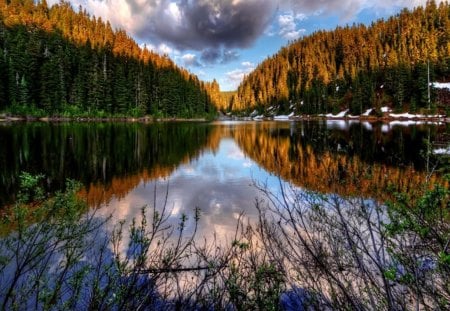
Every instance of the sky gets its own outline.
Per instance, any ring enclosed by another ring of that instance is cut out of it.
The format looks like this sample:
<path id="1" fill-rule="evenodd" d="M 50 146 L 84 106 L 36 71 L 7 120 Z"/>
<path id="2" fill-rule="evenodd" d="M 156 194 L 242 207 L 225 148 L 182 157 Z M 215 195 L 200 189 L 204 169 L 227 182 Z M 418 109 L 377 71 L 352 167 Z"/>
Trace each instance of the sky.
<path id="1" fill-rule="evenodd" d="M 245 75 L 249 73 L 266 58 L 274 54 L 282 47 L 292 41 L 322 29 L 333 29 L 337 26 L 356 23 L 367 23 L 398 13 L 404 7 L 412 8 L 426 3 L 426 0 L 69 0 L 75 9 L 81 6 L 91 14 L 104 20 L 109 20 L 113 27 L 123 29 L 142 46 L 161 54 L 166 54 L 178 64 L 198 76 L 201 80 L 210 81 L 216 79 L 223 91 L 235 90 Z"/>

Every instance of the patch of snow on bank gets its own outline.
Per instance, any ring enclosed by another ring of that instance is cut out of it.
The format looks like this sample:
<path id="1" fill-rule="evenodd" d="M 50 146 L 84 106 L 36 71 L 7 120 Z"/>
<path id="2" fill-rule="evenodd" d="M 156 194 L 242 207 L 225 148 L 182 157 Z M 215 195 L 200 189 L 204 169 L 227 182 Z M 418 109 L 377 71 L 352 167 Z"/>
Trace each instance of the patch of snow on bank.
<path id="1" fill-rule="evenodd" d="M 274 120 L 289 120 L 290 117 L 294 116 L 294 115 L 293 111 L 291 114 L 287 115 L 279 115 L 274 117 Z"/>
<path id="2" fill-rule="evenodd" d="M 399 118 L 412 119 L 417 118 L 415 119 L 426 118 L 445 118 L 445 115 L 428 115 L 416 114 L 404 113 L 398 114 L 390 113 L 389 116 L 393 118 Z"/>
<path id="3" fill-rule="evenodd" d="M 404 113 L 398 114 L 390 113 L 389 116 L 393 118 L 406 118 L 410 119 L 415 118 L 420 118 L 424 116 L 422 115 L 412 114 L 408 113 Z"/>
<path id="4" fill-rule="evenodd" d="M 381 107 L 381 112 L 384 113 L 392 111 L 391 110 L 389 107 L 385 106 L 386 107 Z"/>
<path id="5" fill-rule="evenodd" d="M 373 109 L 374 108 L 371 108 L 367 110 L 361 115 L 364 116 L 368 116 L 372 113 Z"/>
<path id="6" fill-rule="evenodd" d="M 444 83 L 434 82 L 430 84 L 435 88 L 440 89 L 450 89 L 450 83 Z"/>
<path id="7" fill-rule="evenodd" d="M 330 118 L 341 118 L 345 117 L 346 113 L 347 114 L 349 110 L 348 109 L 343 111 L 342 111 L 335 115 L 334 115 L 330 113 L 325 115 L 325 117 Z"/>
<path id="8" fill-rule="evenodd" d="M 450 155 L 450 146 L 446 147 L 448 148 L 443 148 L 435 149 L 433 150 L 433 154 L 442 155 Z"/>

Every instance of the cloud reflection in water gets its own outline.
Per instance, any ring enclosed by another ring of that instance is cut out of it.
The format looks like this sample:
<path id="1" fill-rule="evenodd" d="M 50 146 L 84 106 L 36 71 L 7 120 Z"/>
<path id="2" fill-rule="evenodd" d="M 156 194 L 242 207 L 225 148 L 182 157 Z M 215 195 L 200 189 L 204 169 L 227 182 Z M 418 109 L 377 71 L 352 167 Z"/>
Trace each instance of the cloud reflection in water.
<path id="1" fill-rule="evenodd" d="M 120 199 L 114 198 L 109 202 L 108 207 L 101 209 L 101 213 L 113 213 L 113 223 L 123 219 L 129 224 L 133 218 L 140 218 L 141 206 L 153 206 L 154 192 L 156 186 L 156 206 L 161 209 L 164 204 L 166 190 L 168 191 L 167 206 L 172 215 L 171 222 L 176 225 L 182 213 L 186 215 L 192 220 L 195 207 L 201 208 L 201 215 L 198 238 L 210 238 L 214 232 L 221 239 L 230 239 L 234 233 L 238 216 L 243 212 L 248 219 L 256 219 L 257 213 L 255 206 L 255 198 L 261 198 L 261 193 L 252 183 L 257 182 L 263 182 L 276 189 L 279 184 L 278 179 L 261 168 L 254 162 L 246 156 L 232 138 L 223 138 L 220 143 L 218 150 L 214 153 L 210 151 L 206 152 L 199 158 L 177 168 L 168 178 L 155 180 L 148 182 L 142 182 L 124 197 Z M 193 225 L 190 221 L 187 231 L 193 230 Z"/>

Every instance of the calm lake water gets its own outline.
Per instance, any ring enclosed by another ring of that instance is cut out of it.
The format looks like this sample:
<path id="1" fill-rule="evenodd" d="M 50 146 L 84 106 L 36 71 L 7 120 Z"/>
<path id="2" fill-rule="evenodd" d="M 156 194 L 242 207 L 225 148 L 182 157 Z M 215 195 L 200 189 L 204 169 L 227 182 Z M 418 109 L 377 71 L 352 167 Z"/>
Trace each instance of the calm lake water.
<path id="1" fill-rule="evenodd" d="M 244 122 L 139 124 L 135 123 L 14 123 L 0 124 L 0 206 L 13 202 L 18 190 L 18 177 L 22 171 L 45 174 L 45 185 L 49 192 L 62 188 L 67 178 L 78 180 L 85 186 L 82 192 L 92 207 L 98 207 L 101 214 L 113 213 L 113 218 L 129 220 L 139 215 L 142 206 L 155 204 L 162 207 L 167 194 L 167 205 L 175 219 L 182 214 L 192 215 L 194 207 L 199 207 L 202 213 L 200 234 L 215 232 L 220 236 L 233 231 L 239 214 L 243 212 L 251 218 L 256 216 L 255 199 L 263 196 L 254 184 L 263 184 L 273 191 L 277 192 L 281 184 L 291 184 L 302 189 L 348 196 L 361 195 L 368 198 L 384 201 L 396 190 L 412 191 L 424 183 L 428 172 L 440 161 L 449 159 L 431 155 L 433 144 L 449 134 L 449 124 L 389 124 L 348 121 L 317 121 L 313 122 Z M 432 181 L 441 179 L 439 173 L 432 176 Z"/>

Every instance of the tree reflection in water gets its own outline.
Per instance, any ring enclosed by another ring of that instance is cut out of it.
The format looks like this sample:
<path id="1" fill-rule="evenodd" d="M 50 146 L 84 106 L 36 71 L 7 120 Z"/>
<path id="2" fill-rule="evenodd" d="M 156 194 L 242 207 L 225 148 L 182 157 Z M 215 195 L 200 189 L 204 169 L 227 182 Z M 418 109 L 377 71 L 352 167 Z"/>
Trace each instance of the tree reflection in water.
<path id="1" fill-rule="evenodd" d="M 87 258 L 105 260 L 107 271 L 97 262 L 87 264 L 106 282 L 97 284 L 88 278 L 80 281 L 95 285 L 87 295 L 93 299 L 82 303 L 114 308 L 130 308 L 136 304 L 158 307 L 240 306 L 245 309 L 277 308 L 281 294 L 283 306 L 293 305 L 301 299 L 321 310 L 327 307 L 363 309 L 376 305 L 383 309 L 409 309 L 412 301 L 421 305 L 442 306 L 441 301 L 448 300 L 446 254 L 446 214 L 429 220 L 408 212 L 431 205 L 420 196 L 437 183 L 448 189 L 448 183 L 437 173 L 428 180 L 421 150 L 425 150 L 424 138 L 432 138 L 446 131 L 445 126 L 415 126 L 384 131 L 384 125 L 351 124 L 343 128 L 316 122 L 300 123 L 160 124 L 21 124 L 0 126 L 0 139 L 5 151 L 0 152 L 2 204 L 12 201 L 17 194 L 19 173 L 25 170 L 35 173 L 44 172 L 46 177 L 43 182 L 46 191 L 61 188 L 67 176 L 80 180 L 84 186 L 81 194 L 92 208 L 106 205 L 110 208 L 95 209 L 96 217 L 104 220 L 111 212 L 120 213 L 112 224 L 124 218 L 130 221 L 120 230 L 113 226 L 100 234 L 104 247 L 89 248 L 97 253 Z M 420 225 L 432 224 L 440 230 L 425 236 L 412 222 L 388 228 L 393 216 L 402 220 L 405 214 Z M 396 192 L 409 196 L 410 209 L 395 206 L 387 210 L 381 202 L 396 199 Z M 197 239 L 169 240 L 170 230 L 188 235 L 197 232 Z M 45 292 L 38 284 L 30 291 L 39 289 L 35 301 L 46 301 L 51 305 L 65 299 L 61 296 L 46 300 L 38 295 Z M 156 239 L 153 228 L 164 214 L 167 221 Z M 434 189 L 429 196 L 448 206 L 448 193 L 436 195 Z M 54 277 L 80 276 L 78 268 L 66 275 L 63 264 Z M 192 208 L 197 206 L 202 210 L 199 224 Z M 150 211 L 145 218 L 141 213 L 142 205 L 149 205 Z M 251 226 L 243 225 L 242 210 L 248 216 Z M 255 181 L 259 186 L 263 182 L 262 192 L 249 185 Z M 120 298 L 113 300 L 114 288 L 120 289 Z M 63 246 L 57 259 L 69 255 Z M 190 286 L 180 278 L 195 280 L 195 286 Z M 164 213 L 152 207 L 169 206 Z M 425 262 L 432 262 L 429 271 L 423 269 Z M 26 247 L 33 239 L 19 240 Z M 155 252 L 152 261 L 147 256 L 150 249 Z M 43 244 L 35 250 L 52 250 Z M 86 215 L 70 222 L 84 221 Z M 192 269 L 184 272 L 186 261 Z M 78 246 L 98 245 L 87 242 Z M 132 218 L 134 223 L 126 237 Z M 44 241 L 36 235 L 34 241 Z M 1 289 L 9 288 L 6 281 Z M 256 210 L 254 199 L 259 198 Z M 154 241 L 156 248 L 149 247 Z"/>

